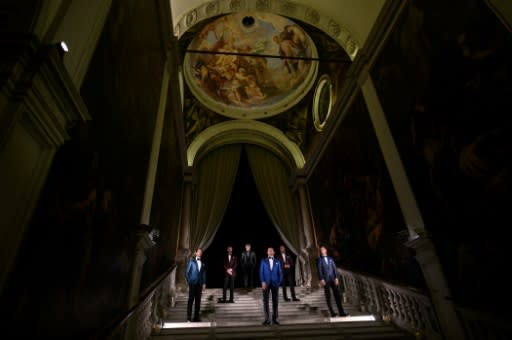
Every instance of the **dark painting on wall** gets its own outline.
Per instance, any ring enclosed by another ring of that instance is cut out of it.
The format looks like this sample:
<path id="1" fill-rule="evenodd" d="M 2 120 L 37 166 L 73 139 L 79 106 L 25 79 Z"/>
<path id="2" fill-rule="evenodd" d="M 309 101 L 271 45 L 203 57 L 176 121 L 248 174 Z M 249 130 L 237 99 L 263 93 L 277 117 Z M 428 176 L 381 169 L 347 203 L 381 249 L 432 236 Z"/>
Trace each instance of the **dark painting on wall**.
<path id="1" fill-rule="evenodd" d="M 383 159 L 362 97 L 358 97 L 351 111 L 338 130 L 314 172 L 308 184 L 311 197 L 315 227 L 318 243 L 328 245 L 339 266 L 367 273 L 406 284 L 423 287 L 424 283 L 412 253 L 400 241 L 405 226 L 397 200 Z"/>
<path id="2" fill-rule="evenodd" d="M 512 90 L 512 36 L 483 1 L 470 1 L 464 9 L 413 0 L 405 9 L 395 30 L 371 73 L 399 151 L 407 171 L 427 228 L 435 244 L 448 279 L 455 295 L 471 304 L 488 304 L 488 308 L 497 308 L 498 304 L 488 303 L 493 299 L 481 292 L 499 292 L 511 283 L 507 280 L 495 280 L 497 273 L 508 265 L 509 241 L 501 236 L 508 225 L 508 204 L 512 187 L 512 170 L 510 158 L 512 151 L 510 101 Z M 481 268 L 477 279 L 474 274 L 474 268 Z"/>

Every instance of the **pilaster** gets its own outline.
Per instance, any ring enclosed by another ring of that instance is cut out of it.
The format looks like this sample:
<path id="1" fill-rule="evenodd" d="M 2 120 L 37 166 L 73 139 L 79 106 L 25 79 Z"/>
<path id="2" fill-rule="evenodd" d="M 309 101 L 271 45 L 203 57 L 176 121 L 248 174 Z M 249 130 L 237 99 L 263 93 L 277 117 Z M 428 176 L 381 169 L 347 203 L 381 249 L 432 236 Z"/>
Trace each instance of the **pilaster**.
<path id="1" fill-rule="evenodd" d="M 463 339 L 462 327 L 456 313 L 451 297 L 451 293 L 448 286 L 433 244 L 426 235 L 423 219 L 417 203 L 399 153 L 389 127 L 377 93 L 370 75 L 364 68 L 359 79 L 361 88 L 381 151 L 397 197 L 409 234 L 409 242 L 406 244 L 416 250 L 416 257 L 420 265 L 431 296 L 432 301 L 444 335 L 447 339 Z"/>
<path id="2" fill-rule="evenodd" d="M 56 151 L 60 145 L 70 138 L 67 131 L 76 122 L 90 119 L 85 105 L 63 64 L 61 55 L 56 46 L 40 45 L 35 36 L 10 34 L 0 37 L 0 46 L 2 53 L 0 59 L 5 71 L 0 76 L 0 188 L 0 215 L 2 219 L 0 230 L 0 291 L 3 288 L 38 200 Z"/>
<path id="3" fill-rule="evenodd" d="M 297 178 L 296 186 L 301 216 L 303 229 L 302 231 L 304 235 L 304 245 L 298 258 L 301 259 L 302 270 L 304 277 L 304 285 L 306 288 L 310 288 L 318 283 L 317 276 L 312 274 L 316 271 L 316 258 L 318 255 L 318 251 L 314 234 L 310 201 L 309 197 L 309 193 L 305 179 L 306 178 Z"/>

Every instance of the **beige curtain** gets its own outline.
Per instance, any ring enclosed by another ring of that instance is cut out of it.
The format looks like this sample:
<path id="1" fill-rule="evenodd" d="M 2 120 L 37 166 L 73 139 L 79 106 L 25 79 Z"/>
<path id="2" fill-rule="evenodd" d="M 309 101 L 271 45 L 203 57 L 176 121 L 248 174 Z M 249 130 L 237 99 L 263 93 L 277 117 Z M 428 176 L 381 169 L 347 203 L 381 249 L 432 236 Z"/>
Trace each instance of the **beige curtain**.
<path id="1" fill-rule="evenodd" d="M 286 167 L 279 158 L 267 150 L 257 146 L 247 144 L 244 149 L 246 149 L 251 171 L 264 206 L 271 220 L 278 231 L 289 250 L 298 255 L 300 250 L 300 232 L 297 217 L 297 211 L 294 199 L 288 184 L 290 177 Z"/>
<path id="2" fill-rule="evenodd" d="M 236 176 L 242 145 L 240 144 L 234 144 L 221 147 L 211 152 L 201 159 L 198 165 L 197 182 L 193 195 L 190 232 L 190 249 L 196 249 L 199 247 L 206 249 L 211 244 L 225 213 L 230 197 Z"/>

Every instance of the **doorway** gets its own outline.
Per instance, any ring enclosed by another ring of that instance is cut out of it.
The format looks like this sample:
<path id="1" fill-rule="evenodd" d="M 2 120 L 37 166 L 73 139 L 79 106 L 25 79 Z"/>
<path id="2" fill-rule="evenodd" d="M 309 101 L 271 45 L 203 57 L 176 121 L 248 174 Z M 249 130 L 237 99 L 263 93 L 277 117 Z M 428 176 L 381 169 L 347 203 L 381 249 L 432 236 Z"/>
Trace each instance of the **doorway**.
<path id="1" fill-rule="evenodd" d="M 271 245 L 277 253 L 280 246 L 283 242 L 267 213 L 256 187 L 245 151 L 242 149 L 236 178 L 228 206 L 222 222 L 210 246 L 205 250 L 204 257 L 208 264 L 207 279 L 208 288 L 222 288 L 224 279 L 223 260 L 228 245 L 233 246 L 233 252 L 239 259 L 246 243 L 251 243 L 252 248 L 256 252 L 258 268 L 262 257 L 266 256 L 266 250 Z M 235 287 L 242 287 L 241 275 L 238 275 L 235 281 Z M 255 281 L 258 282 L 258 276 L 255 272 Z M 241 274 L 241 268 L 237 272 Z"/>

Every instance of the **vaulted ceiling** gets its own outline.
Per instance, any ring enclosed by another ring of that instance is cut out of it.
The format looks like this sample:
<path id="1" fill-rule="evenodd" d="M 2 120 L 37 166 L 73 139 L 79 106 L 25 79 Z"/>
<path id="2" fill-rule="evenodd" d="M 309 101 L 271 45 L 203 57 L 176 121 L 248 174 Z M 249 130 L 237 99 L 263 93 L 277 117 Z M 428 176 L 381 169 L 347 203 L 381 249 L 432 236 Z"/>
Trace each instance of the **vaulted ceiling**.
<path id="1" fill-rule="evenodd" d="M 314 5 L 305 0 L 285 1 L 251 0 L 183 1 L 171 0 L 170 5 L 173 31 L 178 40 L 182 80 L 182 96 L 183 110 L 180 114 L 183 121 L 182 147 L 187 148 L 187 165 L 192 167 L 197 153 L 218 146 L 211 143 L 213 137 L 219 139 L 219 135 L 228 134 L 227 142 L 250 142 L 262 144 L 272 150 L 285 149 L 283 158 L 289 157 L 290 167 L 301 170 L 308 162 L 308 158 L 315 158 L 320 149 L 313 147 L 313 141 L 329 127 L 329 116 L 335 104 L 342 96 L 341 90 L 347 71 L 361 49 L 370 42 L 368 38 L 384 5 L 384 0 L 345 0 L 335 1 L 325 0 L 315 1 Z M 270 136 L 274 141 L 253 137 L 256 135 Z"/>

